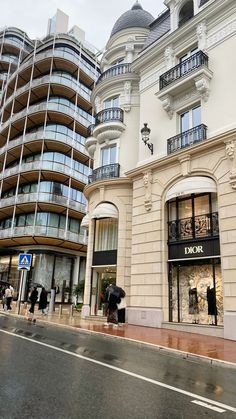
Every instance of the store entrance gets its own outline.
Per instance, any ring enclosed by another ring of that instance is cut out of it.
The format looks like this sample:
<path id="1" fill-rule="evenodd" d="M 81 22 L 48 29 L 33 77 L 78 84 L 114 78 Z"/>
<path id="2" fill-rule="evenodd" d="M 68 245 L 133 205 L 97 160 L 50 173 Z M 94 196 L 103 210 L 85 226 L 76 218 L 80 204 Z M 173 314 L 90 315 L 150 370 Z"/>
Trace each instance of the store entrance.
<path id="1" fill-rule="evenodd" d="M 106 314 L 105 299 L 106 289 L 109 284 L 116 284 L 116 268 L 117 267 L 113 266 L 108 267 L 96 268 L 96 271 L 94 268 L 93 277 L 92 295 L 91 302 L 91 311 L 92 315 L 105 316 Z"/>
<path id="2" fill-rule="evenodd" d="M 223 298 L 222 281 L 220 259 L 211 259 L 195 261 L 178 261 L 169 263 L 169 317 L 171 322 L 218 325 L 223 325 Z"/>

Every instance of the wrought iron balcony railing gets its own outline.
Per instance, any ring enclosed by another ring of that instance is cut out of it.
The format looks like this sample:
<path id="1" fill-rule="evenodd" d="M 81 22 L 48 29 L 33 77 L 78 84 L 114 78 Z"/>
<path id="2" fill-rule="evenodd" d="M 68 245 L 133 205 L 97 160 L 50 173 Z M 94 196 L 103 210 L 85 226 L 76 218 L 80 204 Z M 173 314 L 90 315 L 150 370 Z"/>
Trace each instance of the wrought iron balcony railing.
<path id="1" fill-rule="evenodd" d="M 178 220 L 175 220 L 168 222 L 168 239 L 169 243 L 183 240 L 200 239 L 200 238 L 215 237 L 219 236 L 218 211 L 213 213 L 200 215 L 193 217 L 186 218 Z"/>
<path id="2" fill-rule="evenodd" d="M 198 51 L 198 52 L 192 55 L 186 59 L 160 76 L 160 90 L 168 86 L 175 81 L 188 74 L 197 68 L 198 68 L 204 65 L 208 67 L 208 56 L 204 53 L 202 51 Z"/>
<path id="3" fill-rule="evenodd" d="M 122 63 L 111 67 L 101 74 L 96 83 L 97 84 L 106 79 L 112 77 L 117 76 L 131 72 L 130 65 L 131 64 L 126 63 Z"/>
<path id="4" fill-rule="evenodd" d="M 170 154 L 178 151 L 183 148 L 188 147 L 196 143 L 207 139 L 207 126 L 203 124 L 200 125 L 195 127 L 187 131 L 185 131 L 175 136 L 168 139 L 167 142 L 167 154 Z"/>
<path id="5" fill-rule="evenodd" d="M 118 121 L 123 122 L 123 115 L 124 113 L 122 109 L 115 107 L 111 107 L 113 108 L 108 108 L 101 111 L 95 116 L 95 126 L 96 126 L 102 123 L 107 122 L 114 121 Z"/>
<path id="6" fill-rule="evenodd" d="M 95 181 L 103 179 L 110 178 L 119 177 L 120 171 L 120 165 L 117 163 L 113 164 L 107 165 L 106 166 L 102 166 L 98 168 L 93 170 L 92 175 L 89 175 L 88 180 L 89 183 L 95 182 Z"/>

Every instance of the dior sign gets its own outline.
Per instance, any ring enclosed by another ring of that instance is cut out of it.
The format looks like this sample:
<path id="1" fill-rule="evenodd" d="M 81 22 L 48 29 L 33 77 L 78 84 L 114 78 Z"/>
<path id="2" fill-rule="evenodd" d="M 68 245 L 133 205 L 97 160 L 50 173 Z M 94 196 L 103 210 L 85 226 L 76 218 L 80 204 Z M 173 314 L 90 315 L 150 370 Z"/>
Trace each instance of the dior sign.
<path id="1" fill-rule="evenodd" d="M 184 243 L 180 242 L 170 243 L 168 247 L 168 259 L 171 260 L 195 259 L 200 259 L 202 258 L 215 256 L 220 257 L 220 251 L 219 238 L 211 238 L 206 240 L 197 240 L 193 243 L 194 242 L 188 243 Z"/>
<path id="2" fill-rule="evenodd" d="M 204 253 L 203 248 L 203 246 L 191 246 L 189 247 L 185 247 L 184 251 L 185 255 L 190 254 L 197 254 Z"/>

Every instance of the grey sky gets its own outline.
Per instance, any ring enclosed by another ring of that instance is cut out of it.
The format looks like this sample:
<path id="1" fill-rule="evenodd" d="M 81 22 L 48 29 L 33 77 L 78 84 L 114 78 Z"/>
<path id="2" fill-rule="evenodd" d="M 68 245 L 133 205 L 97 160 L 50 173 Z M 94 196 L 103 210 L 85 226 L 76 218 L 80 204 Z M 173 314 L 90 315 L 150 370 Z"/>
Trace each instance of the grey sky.
<path id="1" fill-rule="evenodd" d="M 86 40 L 101 50 L 105 45 L 115 21 L 119 18 L 121 14 L 130 9 L 136 0 L 35 0 L 0 0 L 0 28 L 7 26 L 15 26 L 25 31 L 32 38 L 40 38 L 46 35 L 48 18 L 54 16 L 58 7 L 69 16 L 69 28 L 76 25 L 82 28 L 86 34 Z M 155 18 L 165 9 L 164 0 L 139 0 L 143 8 L 151 13 Z"/>

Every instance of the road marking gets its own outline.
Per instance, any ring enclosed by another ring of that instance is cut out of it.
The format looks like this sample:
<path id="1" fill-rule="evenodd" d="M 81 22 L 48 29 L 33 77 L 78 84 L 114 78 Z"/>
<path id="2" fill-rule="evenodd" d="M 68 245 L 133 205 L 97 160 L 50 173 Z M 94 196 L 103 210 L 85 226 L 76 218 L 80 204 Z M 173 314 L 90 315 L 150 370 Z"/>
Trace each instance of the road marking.
<path id="1" fill-rule="evenodd" d="M 218 407 L 214 406 L 211 404 L 206 403 L 199 400 L 192 400 L 191 402 L 204 407 L 215 411 L 221 413 L 225 412 L 227 411 Z"/>
<path id="2" fill-rule="evenodd" d="M 102 366 L 107 368 L 127 375 L 155 385 L 161 387 L 168 389 L 173 391 L 204 402 L 219 407 L 219 408 L 228 410 L 236 413 L 236 408 L 207 398 L 175 387 L 158 381 L 153 379 L 148 378 L 132 372 L 102 362 L 94 359 L 92 359 L 82 355 L 68 351 L 69 350 L 59 348 L 55 346 L 42 342 L 37 341 L 35 340 L 15 333 L 0 329 L 0 332 L 5 333 L 5 334 L 19 338 L 57 351 L 66 354 L 86 361 L 94 364 Z"/>

